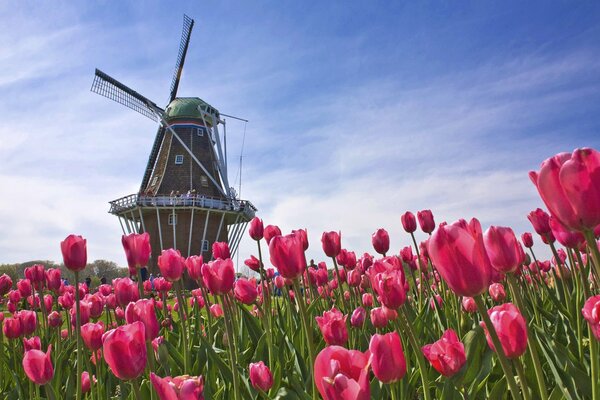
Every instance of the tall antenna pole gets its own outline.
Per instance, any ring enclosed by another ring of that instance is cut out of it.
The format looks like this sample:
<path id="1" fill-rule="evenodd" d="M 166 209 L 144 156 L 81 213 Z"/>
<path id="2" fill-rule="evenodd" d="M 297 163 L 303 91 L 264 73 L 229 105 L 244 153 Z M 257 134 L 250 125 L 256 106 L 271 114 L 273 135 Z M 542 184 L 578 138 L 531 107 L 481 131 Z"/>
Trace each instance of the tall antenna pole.
<path id="1" fill-rule="evenodd" d="M 238 194 L 239 198 L 242 198 L 241 192 L 242 178 L 242 164 L 243 154 L 245 142 L 247 123 L 249 121 L 245 121 L 244 126 L 244 130 L 242 143 L 240 155 L 239 164 L 239 172 L 240 176 L 239 183 L 239 187 Z"/>

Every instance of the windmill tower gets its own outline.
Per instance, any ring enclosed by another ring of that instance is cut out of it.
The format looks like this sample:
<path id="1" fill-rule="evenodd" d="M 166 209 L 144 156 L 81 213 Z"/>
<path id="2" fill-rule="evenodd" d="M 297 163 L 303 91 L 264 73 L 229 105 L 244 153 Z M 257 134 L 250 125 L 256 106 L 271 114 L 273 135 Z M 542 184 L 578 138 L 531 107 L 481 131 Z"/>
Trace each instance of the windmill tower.
<path id="1" fill-rule="evenodd" d="M 239 200 L 233 188 L 229 186 L 227 171 L 227 156 L 225 115 L 198 97 L 176 97 L 193 26 L 195 21 L 184 14 L 183 31 L 174 75 L 172 79 L 169 102 L 165 109 L 96 68 L 91 91 L 113 100 L 159 123 L 159 126 L 138 193 L 125 196 L 110 202 L 110 213 L 118 217 L 124 234 L 148 232 L 151 238 L 152 256 L 149 267 L 150 271 L 157 271 L 156 261 L 162 249 L 173 248 L 180 250 L 183 256 L 202 255 L 206 261 L 212 259 L 212 242 L 228 242 L 233 257 L 236 251 L 247 224 L 255 215 L 256 209 L 249 201 Z M 221 139 L 220 125 L 224 135 Z"/>

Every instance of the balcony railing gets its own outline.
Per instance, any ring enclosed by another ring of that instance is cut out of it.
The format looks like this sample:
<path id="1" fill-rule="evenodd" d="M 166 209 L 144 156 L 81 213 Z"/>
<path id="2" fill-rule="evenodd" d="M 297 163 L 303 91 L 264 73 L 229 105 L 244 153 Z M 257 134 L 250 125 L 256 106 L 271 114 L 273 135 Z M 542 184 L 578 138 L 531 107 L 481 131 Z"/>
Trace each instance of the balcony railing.
<path id="1" fill-rule="evenodd" d="M 113 214 L 119 214 L 123 212 L 128 211 L 136 207 L 185 208 L 195 207 L 216 210 L 242 212 L 250 219 L 254 217 L 256 209 L 251 202 L 244 200 L 230 200 L 199 195 L 161 196 L 151 196 L 132 194 L 110 202 L 110 208 L 109 212 Z"/>

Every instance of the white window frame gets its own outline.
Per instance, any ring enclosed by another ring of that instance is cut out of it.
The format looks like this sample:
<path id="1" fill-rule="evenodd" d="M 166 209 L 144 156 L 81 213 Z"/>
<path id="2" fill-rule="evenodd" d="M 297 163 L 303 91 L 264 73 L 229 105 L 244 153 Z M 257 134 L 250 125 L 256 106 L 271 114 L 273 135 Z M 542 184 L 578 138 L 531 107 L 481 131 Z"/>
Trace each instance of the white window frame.
<path id="1" fill-rule="evenodd" d="M 201 175 L 201 186 L 204 187 L 208 187 L 209 185 L 208 181 L 208 177 L 205 175 Z"/>
<path id="2" fill-rule="evenodd" d="M 208 252 L 209 250 L 209 241 L 207 240 L 202 240 L 201 245 L 201 252 Z"/>
<path id="3" fill-rule="evenodd" d="M 170 213 L 168 217 L 168 225 L 177 225 L 177 214 L 171 213 Z"/>
<path id="4" fill-rule="evenodd" d="M 158 177 L 159 179 L 158 175 L 155 175 L 150 186 L 153 187 L 158 183 Z"/>
<path id="5" fill-rule="evenodd" d="M 196 129 L 197 133 L 197 136 L 201 137 L 204 136 L 205 128 L 201 127 L 197 127 Z"/>
<path id="6" fill-rule="evenodd" d="M 175 158 L 175 164 L 178 165 L 182 165 L 184 161 L 184 156 L 182 155 L 176 155 Z"/>

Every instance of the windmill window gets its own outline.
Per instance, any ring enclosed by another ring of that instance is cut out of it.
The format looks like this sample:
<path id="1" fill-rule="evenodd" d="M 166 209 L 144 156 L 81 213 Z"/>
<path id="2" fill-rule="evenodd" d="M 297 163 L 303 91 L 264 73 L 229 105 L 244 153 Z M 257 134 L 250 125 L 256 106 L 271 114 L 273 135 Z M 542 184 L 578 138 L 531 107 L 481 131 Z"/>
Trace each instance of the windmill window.
<path id="1" fill-rule="evenodd" d="M 207 176 L 203 175 L 202 174 L 200 179 L 201 181 L 201 186 L 204 187 L 208 187 L 208 180 Z"/>
<path id="2" fill-rule="evenodd" d="M 196 128 L 197 130 L 197 135 L 200 136 L 204 136 L 204 128 Z"/>
<path id="3" fill-rule="evenodd" d="M 152 181 L 151 186 L 153 187 L 157 184 L 158 180 L 158 176 L 154 176 L 153 180 Z"/>
<path id="4" fill-rule="evenodd" d="M 177 223 L 177 215 L 172 213 L 173 214 L 169 214 L 168 220 L 168 224 L 171 225 L 176 225 Z"/>
<path id="5" fill-rule="evenodd" d="M 207 252 L 209 249 L 209 244 L 208 240 L 202 240 L 202 246 L 201 251 L 203 252 Z"/>
<path id="6" fill-rule="evenodd" d="M 176 165 L 180 165 L 183 164 L 184 156 L 182 155 L 176 155 L 175 158 L 175 163 Z"/>

